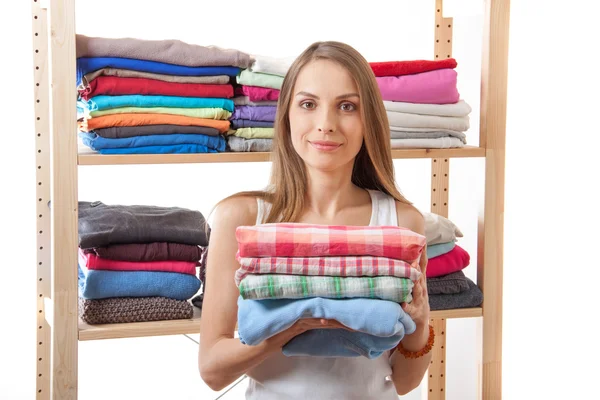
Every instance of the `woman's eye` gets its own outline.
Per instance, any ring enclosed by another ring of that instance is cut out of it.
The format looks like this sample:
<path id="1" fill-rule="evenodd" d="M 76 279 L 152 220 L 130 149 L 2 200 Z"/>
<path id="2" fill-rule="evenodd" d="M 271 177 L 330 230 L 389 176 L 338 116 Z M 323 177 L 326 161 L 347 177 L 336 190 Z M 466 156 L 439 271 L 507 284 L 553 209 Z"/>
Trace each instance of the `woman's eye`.
<path id="1" fill-rule="evenodd" d="M 303 102 L 301 105 L 302 108 L 309 109 L 313 109 L 315 106 L 316 105 L 312 102 L 306 101 L 308 102 Z"/>
<path id="2" fill-rule="evenodd" d="M 341 109 L 344 111 L 354 111 L 355 109 L 355 108 L 354 104 L 350 103 L 344 103 L 341 105 Z"/>

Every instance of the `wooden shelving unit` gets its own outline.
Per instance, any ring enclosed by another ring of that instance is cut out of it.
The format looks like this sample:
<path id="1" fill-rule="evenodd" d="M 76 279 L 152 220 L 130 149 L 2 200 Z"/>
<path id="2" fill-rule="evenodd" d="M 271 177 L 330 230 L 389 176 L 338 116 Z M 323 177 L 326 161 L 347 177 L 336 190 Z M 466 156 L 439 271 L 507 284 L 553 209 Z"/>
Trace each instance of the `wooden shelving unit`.
<path id="1" fill-rule="evenodd" d="M 144 164 L 269 162 L 270 153 L 173 154 L 169 155 L 102 155 L 86 152 L 78 153 L 74 89 L 75 75 L 75 0 L 49 0 L 45 2 L 33 0 L 34 95 L 36 123 L 37 211 L 38 231 L 37 296 L 38 304 L 36 393 L 38 399 L 77 399 L 78 341 L 199 333 L 200 311 L 190 320 L 150 322 L 126 324 L 88 325 L 78 320 L 77 261 L 77 202 L 78 166 Z M 478 235 L 477 283 L 484 293 L 484 305 L 479 308 L 433 311 L 431 317 L 437 332 L 446 331 L 446 320 L 452 318 L 482 318 L 483 329 L 480 391 L 483 399 L 501 399 L 503 226 L 506 104 L 509 11 L 509 0 L 487 0 L 485 4 L 483 48 L 479 147 L 468 146 L 460 149 L 393 149 L 393 157 L 397 159 L 432 159 L 431 212 L 448 216 L 449 164 L 453 158 L 477 157 L 485 159 L 485 191 Z M 433 361 L 428 374 L 429 400 L 445 398 L 445 334 L 437 335 Z M 435 0 L 435 58 L 452 57 L 452 19 L 443 17 L 442 0 Z M 52 209 L 47 208 L 50 200 L 53 205 Z"/>

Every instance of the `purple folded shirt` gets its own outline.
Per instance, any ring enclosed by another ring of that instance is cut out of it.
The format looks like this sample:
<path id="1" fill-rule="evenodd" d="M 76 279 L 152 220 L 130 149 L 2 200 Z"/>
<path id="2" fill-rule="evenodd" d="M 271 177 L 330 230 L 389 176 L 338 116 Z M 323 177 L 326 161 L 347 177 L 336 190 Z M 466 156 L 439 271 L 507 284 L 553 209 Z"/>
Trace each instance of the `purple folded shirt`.
<path id="1" fill-rule="evenodd" d="M 239 119 L 258 121 L 267 121 L 274 122 L 277 108 L 276 106 L 235 106 L 230 120 Z"/>

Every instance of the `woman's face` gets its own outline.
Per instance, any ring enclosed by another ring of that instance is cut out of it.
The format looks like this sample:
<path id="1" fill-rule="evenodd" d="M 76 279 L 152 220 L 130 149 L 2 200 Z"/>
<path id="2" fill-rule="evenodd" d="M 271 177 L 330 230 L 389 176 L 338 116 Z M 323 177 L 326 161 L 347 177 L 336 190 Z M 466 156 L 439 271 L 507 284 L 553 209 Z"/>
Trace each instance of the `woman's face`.
<path id="1" fill-rule="evenodd" d="M 299 73 L 291 98 L 289 114 L 292 142 L 296 151 L 308 166 L 314 168 L 325 171 L 331 171 L 341 167 L 352 166 L 355 158 L 360 150 L 363 142 L 363 123 L 360 110 L 361 104 L 357 86 L 354 80 L 347 70 L 338 64 L 327 60 L 317 60 L 309 63 Z"/>

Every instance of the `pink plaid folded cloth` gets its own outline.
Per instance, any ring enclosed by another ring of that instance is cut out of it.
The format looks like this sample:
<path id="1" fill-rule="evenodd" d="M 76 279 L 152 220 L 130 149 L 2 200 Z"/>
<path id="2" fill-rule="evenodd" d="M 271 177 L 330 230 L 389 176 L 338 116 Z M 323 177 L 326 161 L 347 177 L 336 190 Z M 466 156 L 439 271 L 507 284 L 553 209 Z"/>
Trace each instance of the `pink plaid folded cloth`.
<path id="1" fill-rule="evenodd" d="M 235 281 L 238 288 L 243 278 L 250 274 L 278 274 L 312 276 L 355 277 L 362 277 L 391 276 L 401 278 L 408 278 L 412 281 L 418 280 L 422 274 L 416 261 L 413 266 L 405 261 L 382 257 L 362 256 L 304 257 L 239 257 L 239 252 L 237 256 L 240 267 L 235 274 Z"/>
<path id="2" fill-rule="evenodd" d="M 295 223 L 273 223 L 251 226 L 239 226 L 236 231 L 236 238 L 238 242 L 238 250 L 240 257 L 303 257 L 326 256 L 363 256 L 386 257 L 405 261 L 411 263 L 419 259 L 426 243 L 426 237 L 406 228 L 393 226 L 342 226 Z"/>

